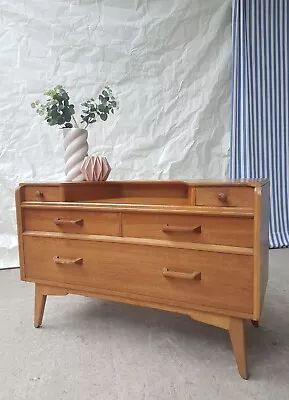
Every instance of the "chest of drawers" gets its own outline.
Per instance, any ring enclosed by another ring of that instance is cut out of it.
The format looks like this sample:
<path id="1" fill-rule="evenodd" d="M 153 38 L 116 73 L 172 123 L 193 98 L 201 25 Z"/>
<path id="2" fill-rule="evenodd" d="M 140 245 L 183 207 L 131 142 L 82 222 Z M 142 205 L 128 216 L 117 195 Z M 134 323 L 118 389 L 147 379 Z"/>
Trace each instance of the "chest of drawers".
<path id="1" fill-rule="evenodd" d="M 110 182 L 100 183 L 21 184 L 16 191 L 16 200 L 21 279 L 35 283 L 35 328 L 42 324 L 45 303 L 48 295 L 80 294 L 86 296 L 97 297 L 186 314 L 196 320 L 228 330 L 240 375 L 244 378 L 248 377 L 245 346 L 244 321 L 251 320 L 256 327 L 261 315 L 268 276 L 269 183 L 265 181 L 233 182 Z"/>

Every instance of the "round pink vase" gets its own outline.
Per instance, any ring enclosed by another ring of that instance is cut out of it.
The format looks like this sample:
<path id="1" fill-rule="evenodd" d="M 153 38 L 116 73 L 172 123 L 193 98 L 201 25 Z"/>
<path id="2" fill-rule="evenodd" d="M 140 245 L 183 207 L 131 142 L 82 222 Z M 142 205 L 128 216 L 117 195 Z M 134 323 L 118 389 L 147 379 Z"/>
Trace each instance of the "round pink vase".
<path id="1" fill-rule="evenodd" d="M 86 181 L 106 181 L 111 171 L 111 168 L 108 162 L 106 157 L 90 156 L 86 156 L 84 159 L 81 167 L 81 171 Z"/>

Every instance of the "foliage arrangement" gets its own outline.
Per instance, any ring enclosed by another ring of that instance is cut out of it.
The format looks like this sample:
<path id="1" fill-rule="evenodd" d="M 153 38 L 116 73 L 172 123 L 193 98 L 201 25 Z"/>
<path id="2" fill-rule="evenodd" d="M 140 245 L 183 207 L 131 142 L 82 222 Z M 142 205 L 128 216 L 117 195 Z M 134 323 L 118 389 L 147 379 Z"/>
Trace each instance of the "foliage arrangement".
<path id="1" fill-rule="evenodd" d="M 75 127 L 80 128 L 74 116 L 75 112 L 75 105 L 70 103 L 70 98 L 63 86 L 59 85 L 51 89 L 47 90 L 43 93 L 48 97 L 46 101 L 42 103 L 38 100 L 32 103 L 31 107 L 35 109 L 38 114 L 44 117 L 47 123 L 51 126 L 58 125 L 62 128 L 70 128 Z M 110 113 L 114 114 L 114 109 L 118 109 L 118 103 L 113 95 L 112 91 L 109 87 L 105 87 L 104 89 L 98 97 L 98 101 L 92 98 L 82 103 L 81 119 L 80 123 L 84 125 L 84 130 L 91 124 L 95 123 L 99 118 L 105 122 L 108 118 Z"/>

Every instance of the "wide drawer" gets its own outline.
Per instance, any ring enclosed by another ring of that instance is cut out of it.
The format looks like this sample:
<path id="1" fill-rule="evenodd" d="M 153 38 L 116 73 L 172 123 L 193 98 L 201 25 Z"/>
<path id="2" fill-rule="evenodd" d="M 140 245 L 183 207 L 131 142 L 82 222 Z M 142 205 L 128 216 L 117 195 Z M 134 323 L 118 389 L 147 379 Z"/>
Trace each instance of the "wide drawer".
<path id="1" fill-rule="evenodd" d="M 28 201 L 48 201 L 46 202 L 60 201 L 60 187 L 58 186 L 51 186 L 47 185 L 43 186 L 39 185 L 39 186 L 34 185 L 28 186 L 28 185 L 24 187 L 24 196 L 23 200 Z"/>
<path id="2" fill-rule="evenodd" d="M 163 302 L 172 302 L 190 308 L 195 305 L 247 313 L 252 313 L 253 293 L 253 257 L 248 255 L 229 254 L 131 244 L 111 242 L 93 241 L 38 237 L 24 235 L 25 276 L 27 280 L 37 280 L 84 286 L 88 289 L 93 288 L 105 289 L 129 294 L 142 295 L 146 300 L 159 299 Z"/>
<path id="3" fill-rule="evenodd" d="M 229 245 L 240 247 L 253 247 L 254 231 L 253 222 L 252 218 L 209 216 L 198 215 L 190 216 L 166 214 L 153 214 L 130 213 L 122 215 L 122 235 L 125 237 L 149 238 L 162 240 L 179 241 L 198 243 Z"/>
<path id="4" fill-rule="evenodd" d="M 120 236 L 120 215 L 116 213 L 99 212 L 79 210 L 48 210 L 34 209 L 24 209 L 24 230 L 29 231 L 37 231 L 56 232 L 71 233 Z"/>
<path id="5" fill-rule="evenodd" d="M 212 186 L 208 187 L 196 187 L 196 205 L 199 206 L 227 207 L 231 207 L 254 208 L 254 188 L 250 187 L 244 187 L 216 186 Z"/>

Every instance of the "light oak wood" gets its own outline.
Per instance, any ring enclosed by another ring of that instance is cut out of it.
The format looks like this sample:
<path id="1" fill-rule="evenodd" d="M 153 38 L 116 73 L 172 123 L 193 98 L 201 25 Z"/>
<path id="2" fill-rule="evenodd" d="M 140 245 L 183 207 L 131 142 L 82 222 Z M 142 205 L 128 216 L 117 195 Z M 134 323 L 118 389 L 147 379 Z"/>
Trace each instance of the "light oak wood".
<path id="1" fill-rule="evenodd" d="M 170 206 L 174 205 L 175 206 L 188 206 L 189 204 L 189 199 L 187 198 L 167 197 L 144 197 L 141 202 L 145 205 L 157 205 L 166 206 L 164 205 Z M 135 205 L 133 204 L 139 205 L 140 198 L 138 197 L 118 197 L 114 198 L 109 198 L 99 199 L 95 200 L 99 203 L 102 203 L 116 205 Z M 89 200 L 90 203 L 93 200 Z"/>
<path id="2" fill-rule="evenodd" d="M 81 187 L 83 190 L 86 186 L 103 187 L 110 187 L 115 188 L 117 185 L 122 187 L 125 186 L 132 186 L 137 187 L 144 186 L 148 185 L 156 187 L 164 186 L 168 186 L 168 184 L 172 186 L 177 185 L 181 185 L 186 187 L 193 188 L 197 186 L 218 186 L 225 187 L 229 186 L 244 187 L 261 187 L 268 184 L 269 180 L 267 179 L 252 179 L 254 180 L 247 179 L 233 180 L 229 179 L 215 180 L 210 180 L 202 179 L 192 181 L 172 180 L 168 181 L 162 180 L 159 181 L 155 180 L 139 181 L 132 180 L 126 181 L 127 180 L 117 181 L 112 180 L 106 181 L 85 181 L 81 182 Z M 19 187 L 23 186 L 36 187 L 42 186 L 46 187 L 55 186 L 66 189 L 69 188 L 73 191 L 74 190 L 79 189 L 79 182 L 35 182 L 30 182 L 28 183 L 19 183 Z"/>
<path id="3" fill-rule="evenodd" d="M 240 207 L 238 206 L 253 208 L 254 206 L 254 189 L 250 187 L 226 187 L 222 188 L 213 186 L 211 187 L 198 187 L 196 190 L 196 206 L 214 206 L 218 207 L 222 206 L 233 207 Z"/>
<path id="4" fill-rule="evenodd" d="M 229 328 L 229 332 L 233 350 L 237 364 L 239 372 L 242 378 L 248 379 L 247 360 L 246 353 L 245 338 L 244 327 L 244 323 L 242 319 L 231 318 Z"/>
<path id="5" fill-rule="evenodd" d="M 220 212 L 223 217 L 245 218 L 254 218 L 254 211 L 246 207 L 245 208 L 237 207 L 221 207 L 213 207 L 199 206 L 197 207 L 185 205 L 186 206 L 162 204 L 161 205 L 144 203 L 146 204 L 120 204 L 102 203 L 97 200 L 94 202 L 90 200 L 89 201 L 77 202 L 41 202 L 23 201 L 21 204 L 21 209 L 48 210 L 75 210 L 107 212 L 112 213 L 124 213 L 128 214 L 137 212 L 147 214 L 159 214 L 186 215 L 220 216 Z"/>
<path id="6" fill-rule="evenodd" d="M 45 306 L 47 297 L 47 295 L 43 293 L 42 288 L 41 286 L 36 284 L 35 287 L 35 301 L 34 320 L 34 327 L 36 328 L 40 327 L 42 323 Z"/>
<path id="7" fill-rule="evenodd" d="M 24 251 L 23 240 L 22 236 L 24 229 L 24 216 L 21 209 L 21 204 L 24 200 L 24 192 L 23 188 L 20 186 L 16 189 L 15 193 L 16 215 L 17 222 L 18 244 L 18 248 L 20 267 L 20 276 L 22 280 L 25 280 L 25 274 L 24 255 Z"/>
<path id="8" fill-rule="evenodd" d="M 255 219 L 254 240 L 255 248 L 256 250 L 254 254 L 255 259 L 254 278 L 254 321 L 259 322 L 261 315 L 268 278 L 269 260 L 268 256 L 269 240 L 269 230 L 268 217 L 270 204 L 269 203 L 269 194 L 270 188 L 269 184 L 255 188 L 255 207 L 256 215 Z"/>
<path id="9" fill-rule="evenodd" d="M 30 208 L 32 209 L 25 209 L 24 214 L 24 219 L 25 223 L 24 226 L 26 231 L 35 231 L 58 232 L 66 233 L 89 234 L 119 236 L 120 224 L 121 223 L 119 214 L 102 212 L 97 213 L 89 211 L 77 210 L 47 210 Z"/>
<path id="10" fill-rule="evenodd" d="M 182 182 L 162 182 L 161 184 L 154 182 L 147 182 L 141 185 L 135 185 L 132 183 L 124 183 L 122 186 L 122 197 L 138 197 L 139 199 L 148 198 L 167 198 L 171 199 L 176 198 L 180 198 L 189 199 L 189 187 L 186 183 Z"/>
<path id="11" fill-rule="evenodd" d="M 22 233 L 23 236 L 42 237 L 64 239 L 64 238 L 68 239 L 95 242 L 95 241 L 102 242 L 126 244 L 131 244 L 147 246 L 171 248 L 187 249 L 201 251 L 218 253 L 246 255 L 254 256 L 254 249 L 250 248 L 219 245 L 197 243 L 193 243 L 176 241 L 147 239 L 126 237 L 107 236 L 99 235 L 87 235 L 64 233 L 47 232 L 37 231 L 26 231 Z"/>
<path id="12" fill-rule="evenodd" d="M 215 314 L 213 313 L 195 310 L 192 310 L 189 315 L 192 319 L 197 321 L 200 322 L 224 329 L 229 330 L 230 323 L 231 317 L 226 315 Z"/>
<path id="13" fill-rule="evenodd" d="M 64 226 L 71 225 L 82 225 L 84 224 L 84 220 L 82 219 L 69 219 L 56 217 L 55 219 L 54 217 L 54 224 L 60 226 L 60 225 Z"/>
<path id="14" fill-rule="evenodd" d="M 35 283 L 35 326 L 41 325 L 47 295 L 64 295 L 68 293 L 101 298 L 186 314 L 195 320 L 228 330 L 240 374 L 244 379 L 248 378 L 245 349 L 244 319 L 252 320 L 256 326 L 260 318 L 268 276 L 268 243 L 269 181 L 258 181 L 220 182 L 132 182 L 23 184 L 16 190 L 16 203 L 21 273 L 21 279 Z"/>
<path id="15" fill-rule="evenodd" d="M 172 271 L 167 268 L 163 268 L 162 270 L 163 276 L 170 278 L 184 279 L 193 280 L 201 280 L 201 272 L 182 272 Z"/>
<path id="16" fill-rule="evenodd" d="M 162 232 L 167 233 L 196 233 L 198 234 L 202 232 L 202 227 L 201 225 L 189 226 L 178 225 L 174 225 L 164 224 L 162 228 Z"/>
<path id="17" fill-rule="evenodd" d="M 44 186 L 46 185 L 40 185 L 36 187 L 34 186 L 29 185 L 27 186 L 23 186 L 24 195 L 24 199 L 27 201 L 41 201 L 39 202 L 46 201 L 51 202 L 56 201 L 60 201 L 61 199 L 59 186 L 57 185 L 50 185 Z"/>
<path id="18" fill-rule="evenodd" d="M 68 291 L 62 288 L 61 288 L 50 286 L 43 285 L 36 283 L 35 286 L 35 298 L 34 319 L 34 326 L 35 328 L 39 328 L 42 324 L 45 308 L 47 297 L 47 295 L 61 296 L 69 294 L 68 293 Z"/>
<path id="19" fill-rule="evenodd" d="M 123 236 L 128 237 L 151 238 L 153 239 L 189 242 L 235 246 L 244 247 L 253 247 L 254 239 L 254 220 L 251 218 L 239 218 L 219 216 L 209 216 L 199 215 L 189 216 L 165 214 L 150 214 L 138 212 L 139 213 L 127 213 L 123 215 L 122 222 L 123 227 L 122 232 Z"/>
<path id="20" fill-rule="evenodd" d="M 92 242 L 86 241 L 43 237 L 24 236 L 26 271 L 26 277 L 31 280 L 38 278 L 65 283 L 78 284 L 92 288 L 108 288 L 125 293 L 137 293 L 142 295 L 146 298 L 153 297 L 168 299 L 172 299 L 178 303 L 185 303 L 203 305 L 233 311 L 253 312 L 253 257 L 230 254 L 151 246 L 103 242 L 96 241 Z M 197 271 L 203 275 L 201 281 L 189 280 L 166 279 L 162 272 L 163 268 L 182 273 L 191 273 Z M 81 258 L 83 261 L 81 265 L 77 266 L 67 264 L 64 269 L 55 264 L 54 256 L 70 260 Z"/>
<path id="21" fill-rule="evenodd" d="M 73 259 L 61 258 L 58 256 L 54 256 L 53 258 L 53 262 L 58 265 L 62 265 L 67 266 L 72 265 L 78 265 L 80 266 L 83 262 L 83 258 L 78 257 Z"/>

